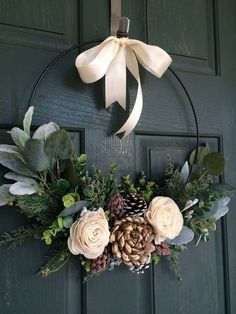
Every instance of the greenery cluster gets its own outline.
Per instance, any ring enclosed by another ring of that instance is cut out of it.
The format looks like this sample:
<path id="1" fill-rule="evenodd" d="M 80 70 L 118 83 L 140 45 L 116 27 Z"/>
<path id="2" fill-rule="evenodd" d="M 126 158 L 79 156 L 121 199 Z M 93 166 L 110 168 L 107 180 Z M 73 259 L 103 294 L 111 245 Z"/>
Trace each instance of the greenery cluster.
<path id="1" fill-rule="evenodd" d="M 51 248 L 51 253 L 45 265 L 41 267 L 39 273 L 45 277 L 61 268 L 70 258 L 71 254 L 67 247 L 67 241 L 71 225 L 78 218 L 85 207 L 93 210 L 99 207 L 107 209 L 106 205 L 113 194 L 118 191 L 124 196 L 131 193 L 139 193 L 148 204 L 156 196 L 169 196 L 177 203 L 182 212 L 184 219 L 185 231 L 175 243 L 169 243 L 171 252 L 170 259 L 176 274 L 180 278 L 177 260 L 178 254 L 184 250 L 184 244 L 192 240 L 192 232 L 196 237 L 198 243 L 201 238 L 208 240 L 211 230 L 215 230 L 217 220 L 227 212 L 228 197 L 234 190 L 231 186 L 215 182 L 215 178 L 222 174 L 224 169 L 224 158 L 220 153 L 211 152 L 208 145 L 199 147 L 190 154 L 189 160 L 182 169 L 176 167 L 170 159 L 166 170 L 164 184 L 146 177 L 144 173 L 140 172 L 134 181 L 130 175 L 125 175 L 118 181 L 116 177 L 116 164 L 111 166 L 107 176 L 100 170 L 94 168 L 92 172 L 87 170 L 87 163 L 88 157 L 84 154 L 77 156 L 69 133 L 52 122 L 41 126 L 33 134 L 30 130 L 33 111 L 33 106 L 26 113 L 23 124 L 23 130 L 14 127 L 10 132 L 15 145 L 0 145 L 0 164 L 11 170 L 4 176 L 15 183 L 5 184 L 0 187 L 0 205 L 16 206 L 19 212 L 26 216 L 33 224 L 25 227 L 21 226 L 14 230 L 3 234 L 0 244 L 12 248 L 22 244 L 28 239 L 39 239 Z M 81 263 L 87 272 L 91 272 L 91 261 L 81 257 Z M 120 263 L 112 255 L 107 269 L 112 269 Z M 152 262 L 157 264 L 161 258 L 157 253 L 153 253 Z M 108 221 L 109 219 L 109 210 L 106 211 Z"/>

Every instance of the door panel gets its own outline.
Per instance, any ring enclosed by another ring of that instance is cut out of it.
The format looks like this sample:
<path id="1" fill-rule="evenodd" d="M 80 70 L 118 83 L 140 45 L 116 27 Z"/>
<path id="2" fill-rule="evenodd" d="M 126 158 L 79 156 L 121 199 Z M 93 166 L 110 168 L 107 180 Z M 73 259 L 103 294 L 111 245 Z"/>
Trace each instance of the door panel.
<path id="1" fill-rule="evenodd" d="M 33 241 L 14 251 L 10 251 L 0 248 L 0 312 L 4 314 L 52 313 L 83 314 L 178 314 L 192 313 L 227 314 L 236 312 L 236 300 L 233 294 L 236 288 L 236 244 L 233 239 L 236 220 L 234 208 L 236 204 L 234 198 L 231 203 L 231 211 L 225 219 L 217 224 L 217 231 L 209 243 L 202 243 L 195 249 L 193 244 L 181 257 L 183 281 L 178 282 L 165 260 L 142 275 L 132 274 L 122 267 L 112 272 L 104 273 L 83 285 L 78 258 L 73 258 L 63 270 L 46 279 L 34 275 L 48 251 L 44 245 Z M 74 60 L 79 51 L 74 51 L 61 60 L 46 76 L 40 85 L 33 102 L 35 113 L 33 122 L 35 126 L 52 120 L 70 130 L 79 152 L 85 151 L 89 156 L 89 166 L 96 165 L 106 171 L 113 162 L 119 163 L 118 174 L 134 173 L 139 170 L 145 170 L 148 175 L 156 176 L 162 174 L 168 154 L 178 163 L 182 164 L 187 154 L 195 145 L 195 128 L 191 110 L 183 91 L 170 72 L 160 80 L 140 68 L 144 97 L 143 113 L 134 133 L 123 141 L 111 134 L 127 119 L 127 114 L 116 104 L 104 111 L 104 80 L 91 85 L 82 83 L 74 66 Z M 236 5 L 234 1 L 212 0 L 203 1 L 183 0 L 148 0 L 123 1 L 123 14 L 131 18 L 130 36 L 162 47 L 173 55 L 173 65 L 191 96 L 195 105 L 198 117 L 202 143 L 209 142 L 213 149 L 223 152 L 227 160 L 224 180 L 236 186 L 236 166 L 234 160 L 236 146 L 234 142 L 236 109 L 234 102 L 236 98 L 235 84 L 236 22 L 235 17 Z M 42 70 L 57 54 L 77 42 L 109 36 L 109 1 L 75 0 L 32 1 L 28 0 L 12 1 L 0 0 L 0 62 L 1 66 L 0 85 L 0 143 L 9 143 L 9 137 L 6 133 L 13 125 L 21 123 L 35 81 Z M 26 222 L 13 208 L 1 208 L 0 232 L 7 231 Z M 129 75 L 128 103 L 133 105 L 136 95 L 136 84 Z M 0 168 L 2 184 L 4 170 Z"/>

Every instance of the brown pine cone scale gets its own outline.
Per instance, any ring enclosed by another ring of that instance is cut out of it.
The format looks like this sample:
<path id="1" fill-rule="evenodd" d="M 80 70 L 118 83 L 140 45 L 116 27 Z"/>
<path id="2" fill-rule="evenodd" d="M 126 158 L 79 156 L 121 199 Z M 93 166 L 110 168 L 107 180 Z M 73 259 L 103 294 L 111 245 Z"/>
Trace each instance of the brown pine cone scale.
<path id="1" fill-rule="evenodd" d="M 154 236 L 154 232 L 151 226 L 147 224 L 146 220 L 142 217 L 133 216 L 131 217 L 126 217 L 118 219 L 114 222 L 114 227 L 111 233 L 110 240 L 112 244 L 112 252 L 117 258 L 121 259 L 124 264 L 131 268 L 146 264 L 150 259 L 151 253 L 155 250 L 155 246 L 152 243 Z"/>
<path id="2" fill-rule="evenodd" d="M 103 253 L 98 257 L 97 258 L 92 260 L 91 266 L 91 270 L 93 274 L 94 273 L 105 271 L 109 263 L 110 259 L 110 254 L 109 254 L 107 249 L 105 249 Z"/>
<path id="3" fill-rule="evenodd" d="M 113 219 L 120 218 L 124 213 L 124 202 L 123 198 L 119 192 L 117 192 L 113 194 L 109 200 L 109 201 L 107 204 L 107 208 L 110 212 L 110 216 L 112 220 Z"/>

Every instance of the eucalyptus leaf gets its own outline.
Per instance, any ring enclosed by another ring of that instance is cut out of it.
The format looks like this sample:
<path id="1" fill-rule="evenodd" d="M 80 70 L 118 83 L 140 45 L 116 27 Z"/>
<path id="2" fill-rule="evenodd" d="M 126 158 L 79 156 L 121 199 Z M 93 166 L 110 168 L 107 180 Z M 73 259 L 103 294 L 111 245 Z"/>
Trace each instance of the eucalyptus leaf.
<path id="1" fill-rule="evenodd" d="M 15 144 L 22 149 L 24 149 L 25 145 L 25 143 L 30 137 L 29 135 L 19 128 L 15 127 L 13 128 L 12 128 L 10 132 L 9 132 Z"/>
<path id="2" fill-rule="evenodd" d="M 47 124 L 41 125 L 34 133 L 32 138 L 35 139 L 43 140 L 45 141 L 51 133 L 52 133 L 59 130 L 59 126 L 55 123 L 54 122 L 50 122 Z"/>
<path id="3" fill-rule="evenodd" d="M 30 130 L 32 119 L 33 114 L 34 110 L 34 108 L 32 105 L 25 114 L 24 118 L 23 123 L 24 132 L 29 136 L 30 136 Z"/>
<path id="4" fill-rule="evenodd" d="M 213 152 L 206 155 L 203 161 L 203 165 L 207 170 L 210 175 L 214 176 L 218 176 L 222 174 L 224 170 L 225 162 L 224 158 L 221 153 L 217 152 Z"/>
<path id="5" fill-rule="evenodd" d="M 79 201 L 77 202 L 76 202 L 72 205 L 70 207 L 66 208 L 60 213 L 58 217 L 64 217 L 74 215 L 74 214 L 79 212 L 85 207 L 87 207 L 91 204 L 87 201 Z"/>
<path id="6" fill-rule="evenodd" d="M 10 180 L 18 181 L 20 182 L 24 182 L 30 184 L 37 184 L 37 181 L 35 179 L 21 175 L 14 172 L 9 172 L 5 174 L 4 177 Z"/>
<path id="7" fill-rule="evenodd" d="M 0 187 L 0 206 L 4 206 L 5 205 L 10 201 L 12 200 L 12 196 L 9 192 L 9 189 L 11 185 L 9 184 L 5 184 L 1 186 Z"/>
<path id="8" fill-rule="evenodd" d="M 185 183 L 186 183 L 190 173 L 190 170 L 189 165 L 187 160 L 181 170 L 180 175 L 180 177 L 184 184 Z"/>
<path id="9" fill-rule="evenodd" d="M 0 152 L 5 152 L 12 153 L 10 152 L 14 153 L 19 152 L 19 148 L 18 147 L 14 145 L 0 144 Z"/>
<path id="10" fill-rule="evenodd" d="M 199 146 L 198 148 L 198 152 L 196 164 L 201 165 L 202 165 L 204 159 L 206 155 L 210 153 L 211 152 L 208 145 L 204 146 Z M 189 162 L 191 166 L 192 165 L 195 164 L 195 160 L 196 150 L 195 148 L 191 153 L 189 158 Z"/>
<path id="11" fill-rule="evenodd" d="M 70 228 L 73 223 L 73 217 L 71 216 L 67 216 L 63 218 L 63 224 L 65 228 Z"/>
<path id="12" fill-rule="evenodd" d="M 16 195 L 30 195 L 41 191 L 41 190 L 38 184 L 31 184 L 23 182 L 17 182 L 11 185 L 9 190 L 11 194 Z"/>
<path id="13" fill-rule="evenodd" d="M 229 209 L 228 208 L 227 206 L 230 201 L 230 197 L 226 196 L 226 197 L 221 198 L 215 201 L 208 212 L 205 212 L 203 217 L 205 218 L 203 219 L 212 219 L 210 218 L 217 220 L 219 219 L 227 213 Z"/>
<path id="14" fill-rule="evenodd" d="M 44 143 L 42 140 L 34 139 L 30 139 L 26 142 L 25 147 L 24 156 L 29 168 L 35 171 L 40 172 L 46 170 L 50 168 L 50 161 L 44 150 Z"/>
<path id="15" fill-rule="evenodd" d="M 22 156 L 19 153 L 15 152 L 6 152 L 0 151 L 0 164 L 13 171 L 20 174 L 31 177 L 37 177 L 37 174 L 34 173 L 28 168 L 26 163 Z"/>
<path id="16" fill-rule="evenodd" d="M 73 157 L 74 153 L 74 146 L 72 142 L 71 138 L 69 134 L 66 130 L 62 129 L 57 131 L 50 134 L 46 140 L 44 148 L 46 154 L 49 158 L 52 161 L 56 159 L 61 160 L 67 159 L 71 159 Z"/>
<path id="17" fill-rule="evenodd" d="M 180 233 L 176 238 L 172 239 L 167 239 L 167 243 L 171 245 L 181 245 L 186 244 L 190 242 L 194 239 L 194 233 L 191 229 L 184 225 Z"/>

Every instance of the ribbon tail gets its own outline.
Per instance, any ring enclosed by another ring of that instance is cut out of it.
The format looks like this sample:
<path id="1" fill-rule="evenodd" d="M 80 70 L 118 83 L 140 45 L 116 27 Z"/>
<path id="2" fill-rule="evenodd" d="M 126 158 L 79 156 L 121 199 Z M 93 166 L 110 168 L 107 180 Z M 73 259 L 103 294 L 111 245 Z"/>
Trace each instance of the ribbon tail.
<path id="1" fill-rule="evenodd" d="M 105 78 L 105 88 L 106 108 L 107 108 L 113 103 L 116 101 L 121 105 L 123 109 L 126 109 L 126 49 L 124 46 L 120 46 L 120 47 L 116 55 L 110 65 L 107 71 Z"/>
<path id="2" fill-rule="evenodd" d="M 138 84 L 137 94 L 134 106 L 132 111 L 128 119 L 122 127 L 115 133 L 116 135 L 122 133 L 124 133 L 122 137 L 124 138 L 129 135 L 130 132 L 134 129 L 140 118 L 143 106 L 143 97 L 140 78 L 139 73 L 138 63 L 136 57 L 134 53 L 131 49 L 127 48 L 126 51 L 126 63 L 127 67 L 136 80 Z"/>

